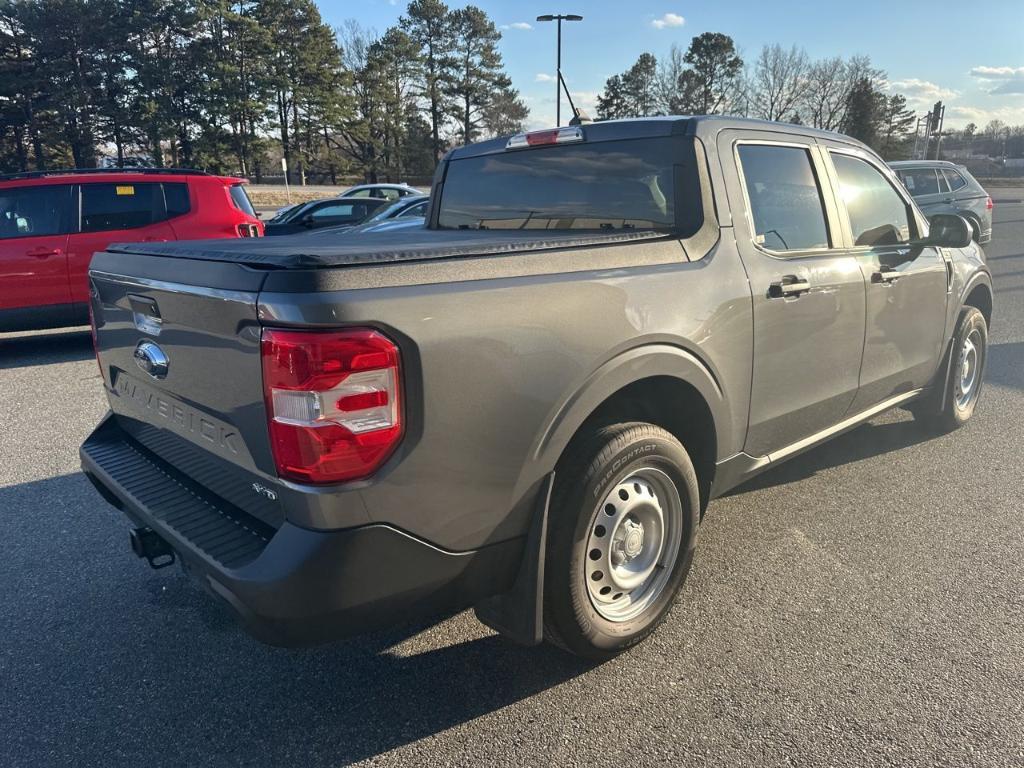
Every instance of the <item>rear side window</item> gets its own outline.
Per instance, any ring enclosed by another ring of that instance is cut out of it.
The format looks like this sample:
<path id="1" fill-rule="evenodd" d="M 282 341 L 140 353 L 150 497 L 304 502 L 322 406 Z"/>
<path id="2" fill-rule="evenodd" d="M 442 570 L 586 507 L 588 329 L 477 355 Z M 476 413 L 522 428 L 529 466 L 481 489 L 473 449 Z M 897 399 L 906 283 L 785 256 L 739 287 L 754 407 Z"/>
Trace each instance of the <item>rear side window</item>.
<path id="1" fill-rule="evenodd" d="M 160 184 L 131 182 L 119 184 L 82 184 L 81 189 L 81 232 L 91 232 L 140 228 L 164 220 L 165 214 L 163 191 Z"/>
<path id="2" fill-rule="evenodd" d="M 233 203 L 237 209 L 250 216 L 257 217 L 243 184 L 239 184 L 230 185 L 230 193 Z"/>
<path id="3" fill-rule="evenodd" d="M 738 151 L 755 231 L 755 239 L 758 244 L 775 251 L 805 250 L 826 248 L 830 245 L 821 193 L 814 171 L 809 150 L 798 147 L 747 144 L 739 146 Z"/>
<path id="4" fill-rule="evenodd" d="M 452 160 L 446 173 L 440 205 L 438 226 L 445 229 L 517 229 L 666 230 L 675 227 L 675 171 L 671 139 L 657 138 L 556 146 L 511 151 Z"/>
<path id="5" fill-rule="evenodd" d="M 368 212 L 368 205 L 364 202 L 359 202 L 339 200 L 340 201 L 318 206 L 308 214 L 313 220 L 336 219 L 352 220 L 364 218 Z"/>
<path id="6" fill-rule="evenodd" d="M 189 188 L 187 183 L 163 183 L 163 188 L 166 205 L 167 217 L 175 217 L 188 213 L 190 210 Z"/>
<path id="7" fill-rule="evenodd" d="M 26 187 L 0 190 L 0 239 L 64 234 L 70 230 L 71 185 L 51 185 Z"/>
<path id="8" fill-rule="evenodd" d="M 427 201 L 423 201 L 409 207 L 399 214 L 399 218 L 410 217 L 422 217 L 426 215 Z"/>
<path id="9" fill-rule="evenodd" d="M 951 191 L 956 191 L 966 186 L 968 181 L 959 173 L 953 170 L 945 169 L 943 172 L 950 187 Z"/>
<path id="10" fill-rule="evenodd" d="M 844 154 L 832 153 L 832 157 L 838 176 L 841 195 L 849 217 L 854 244 L 858 246 L 882 246 L 908 242 L 910 238 L 910 220 L 908 206 L 889 181 L 880 171 L 864 160 Z"/>
<path id="11" fill-rule="evenodd" d="M 903 183 L 914 197 L 940 193 L 939 178 L 936 171 L 930 168 L 920 168 L 902 170 L 898 171 L 898 175 Z"/>

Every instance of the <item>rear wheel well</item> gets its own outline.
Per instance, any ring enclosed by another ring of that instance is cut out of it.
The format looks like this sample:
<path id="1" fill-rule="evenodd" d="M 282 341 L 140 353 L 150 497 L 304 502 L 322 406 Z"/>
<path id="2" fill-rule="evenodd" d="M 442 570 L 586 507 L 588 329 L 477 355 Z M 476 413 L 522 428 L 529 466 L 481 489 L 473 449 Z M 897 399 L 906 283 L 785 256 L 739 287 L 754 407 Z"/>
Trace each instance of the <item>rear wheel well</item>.
<path id="1" fill-rule="evenodd" d="M 992 312 L 993 308 L 992 294 L 986 285 L 981 284 L 972 289 L 964 302 L 964 306 L 971 306 L 977 308 L 985 318 L 987 326 L 991 327 Z"/>
<path id="2" fill-rule="evenodd" d="M 658 376 L 639 380 L 617 391 L 600 404 L 579 428 L 561 456 L 567 455 L 574 444 L 600 427 L 623 422 L 638 421 L 651 423 L 666 429 L 681 442 L 689 455 L 697 475 L 702 513 L 708 504 L 717 455 L 717 437 L 711 410 L 697 389 L 685 381 L 667 376 Z"/>

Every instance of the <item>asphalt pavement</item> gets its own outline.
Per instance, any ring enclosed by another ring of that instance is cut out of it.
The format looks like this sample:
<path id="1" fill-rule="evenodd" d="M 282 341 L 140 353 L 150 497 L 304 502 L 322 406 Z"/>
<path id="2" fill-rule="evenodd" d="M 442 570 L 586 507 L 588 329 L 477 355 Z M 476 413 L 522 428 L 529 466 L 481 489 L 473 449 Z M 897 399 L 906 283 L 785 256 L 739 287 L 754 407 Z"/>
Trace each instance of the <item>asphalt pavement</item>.
<path id="1" fill-rule="evenodd" d="M 1024 766 L 1024 413 L 1024 203 L 997 203 L 994 241 L 987 249 L 998 286 L 985 393 L 972 423 L 955 434 L 932 438 L 900 411 L 886 415 L 712 503 L 703 527 L 695 567 L 671 616 L 651 640 L 614 661 L 593 667 L 550 648 L 518 649 L 477 624 L 470 613 L 307 651 L 273 649 L 247 637 L 225 611 L 177 569 L 151 570 L 128 551 L 127 524 L 78 473 L 77 447 L 106 410 L 87 330 L 0 337 L 0 766 L 333 766 L 350 764 L 456 766 L 583 765 Z M 996 198 L 1024 200 L 1024 190 L 1000 190 Z"/>

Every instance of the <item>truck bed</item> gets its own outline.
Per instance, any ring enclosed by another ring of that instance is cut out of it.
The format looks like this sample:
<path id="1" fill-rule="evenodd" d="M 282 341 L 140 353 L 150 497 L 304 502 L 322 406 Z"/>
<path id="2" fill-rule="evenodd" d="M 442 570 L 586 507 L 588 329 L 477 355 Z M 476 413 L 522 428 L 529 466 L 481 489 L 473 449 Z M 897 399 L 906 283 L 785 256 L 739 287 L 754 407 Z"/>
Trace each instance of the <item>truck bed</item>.
<path id="1" fill-rule="evenodd" d="M 226 262 L 277 269 L 303 269 L 421 261 L 473 256 L 483 256 L 608 245 L 661 238 L 666 234 L 653 231 L 618 231 L 480 230 L 433 230 L 421 229 L 349 235 L 341 234 L 337 237 L 304 234 L 271 238 L 250 238 L 171 242 L 123 243 L 109 245 L 107 252 Z"/>

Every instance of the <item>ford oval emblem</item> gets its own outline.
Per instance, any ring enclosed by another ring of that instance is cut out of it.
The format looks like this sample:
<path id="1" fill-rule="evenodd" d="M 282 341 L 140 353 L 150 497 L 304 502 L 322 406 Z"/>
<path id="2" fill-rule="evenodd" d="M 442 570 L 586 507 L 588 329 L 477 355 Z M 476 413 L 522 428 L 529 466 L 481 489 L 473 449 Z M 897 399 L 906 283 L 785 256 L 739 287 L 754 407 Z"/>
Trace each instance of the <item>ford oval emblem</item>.
<path id="1" fill-rule="evenodd" d="M 154 378 L 161 379 L 167 375 L 169 363 L 167 356 L 157 344 L 148 340 L 142 340 L 138 344 L 134 352 L 135 361 L 140 368 Z"/>

